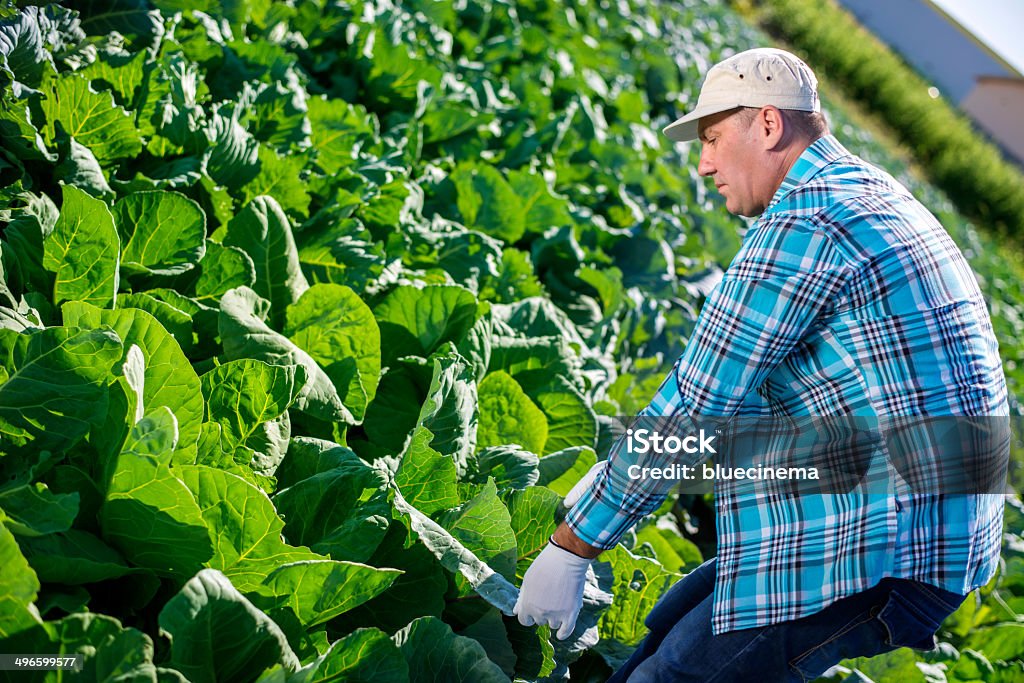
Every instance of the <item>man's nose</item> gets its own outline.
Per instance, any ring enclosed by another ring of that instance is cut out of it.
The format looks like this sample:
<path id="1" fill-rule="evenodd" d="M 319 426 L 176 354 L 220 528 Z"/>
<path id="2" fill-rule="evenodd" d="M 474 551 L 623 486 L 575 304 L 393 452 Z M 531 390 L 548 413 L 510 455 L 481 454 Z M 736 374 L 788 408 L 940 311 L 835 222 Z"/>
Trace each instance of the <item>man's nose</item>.
<path id="1" fill-rule="evenodd" d="M 706 145 L 702 145 L 700 159 L 698 166 L 698 173 L 702 176 L 709 176 L 715 173 L 715 169 L 712 156 L 708 150 L 708 146 Z"/>

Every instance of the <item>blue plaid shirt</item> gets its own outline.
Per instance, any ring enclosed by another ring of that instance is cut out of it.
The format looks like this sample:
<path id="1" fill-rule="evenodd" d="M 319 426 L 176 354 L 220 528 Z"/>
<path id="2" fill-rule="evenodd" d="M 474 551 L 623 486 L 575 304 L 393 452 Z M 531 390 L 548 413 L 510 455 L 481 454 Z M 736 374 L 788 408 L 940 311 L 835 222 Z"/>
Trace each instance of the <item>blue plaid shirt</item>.
<path id="1" fill-rule="evenodd" d="M 768 206 L 744 237 L 740 250 L 704 304 L 686 348 L 641 416 L 725 417 L 750 414 L 826 416 L 1009 415 L 1005 381 L 986 305 L 968 263 L 938 221 L 896 180 L 848 152 L 833 136 L 816 140 L 797 160 Z M 999 559 L 1004 497 L 998 494 L 924 495 L 901 489 L 887 495 L 848 492 L 783 497 L 735 496 L 716 488 L 718 558 L 712 624 L 714 633 L 771 624 L 812 614 L 840 598 L 869 588 L 886 576 L 916 579 L 964 595 L 993 577 Z M 603 471 L 566 517 L 575 535 L 597 548 L 612 548 L 626 531 L 659 506 L 676 481 L 630 478 L 627 468 L 637 461 L 620 440 L 615 444 Z M 674 462 L 696 464 L 700 455 Z"/>

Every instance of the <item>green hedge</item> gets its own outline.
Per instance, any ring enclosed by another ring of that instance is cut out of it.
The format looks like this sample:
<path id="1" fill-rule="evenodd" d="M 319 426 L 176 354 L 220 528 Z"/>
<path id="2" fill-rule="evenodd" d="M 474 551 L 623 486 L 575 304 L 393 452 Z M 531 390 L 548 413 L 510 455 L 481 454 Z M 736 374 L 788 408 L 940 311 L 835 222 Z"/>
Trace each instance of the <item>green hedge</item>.
<path id="1" fill-rule="evenodd" d="M 815 70 L 843 86 L 850 96 L 864 103 L 882 117 L 910 149 L 932 181 L 944 191 L 963 213 L 980 224 L 1024 243 L 1024 177 L 1018 168 L 1004 160 L 999 150 L 975 130 L 967 119 L 942 98 L 933 98 L 928 93 L 929 85 L 898 56 L 857 23 L 856 19 L 832 0 L 766 0 L 758 4 L 757 16 L 767 30 L 790 43 L 805 55 Z"/>

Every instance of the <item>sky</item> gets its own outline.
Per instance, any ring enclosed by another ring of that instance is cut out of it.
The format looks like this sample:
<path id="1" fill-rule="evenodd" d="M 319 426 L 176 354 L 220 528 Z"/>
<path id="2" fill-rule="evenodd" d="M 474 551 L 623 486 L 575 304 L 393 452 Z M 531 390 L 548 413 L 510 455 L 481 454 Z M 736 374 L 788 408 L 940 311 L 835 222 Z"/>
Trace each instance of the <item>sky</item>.
<path id="1" fill-rule="evenodd" d="M 970 31 L 1019 72 L 1024 74 L 1024 42 L 1021 35 L 1024 24 L 1024 0 L 932 0 L 932 2 Z"/>

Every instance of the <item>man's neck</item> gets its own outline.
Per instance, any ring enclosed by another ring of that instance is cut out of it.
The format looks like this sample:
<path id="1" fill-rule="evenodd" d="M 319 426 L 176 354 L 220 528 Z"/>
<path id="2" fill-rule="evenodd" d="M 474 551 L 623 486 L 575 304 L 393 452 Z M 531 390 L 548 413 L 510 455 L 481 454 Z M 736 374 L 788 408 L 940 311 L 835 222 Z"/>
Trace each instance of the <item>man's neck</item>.
<path id="1" fill-rule="evenodd" d="M 794 141 L 776 154 L 769 162 L 774 168 L 770 194 L 764 208 L 769 205 L 798 159 L 814 141 L 804 138 Z"/>

